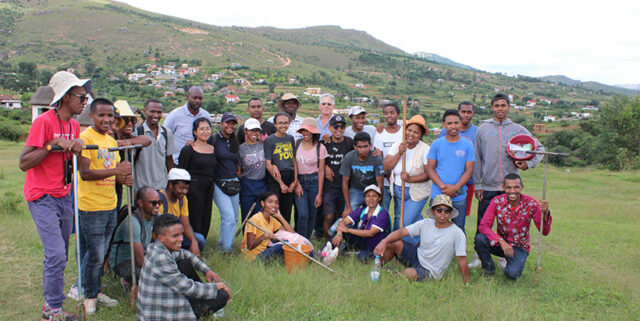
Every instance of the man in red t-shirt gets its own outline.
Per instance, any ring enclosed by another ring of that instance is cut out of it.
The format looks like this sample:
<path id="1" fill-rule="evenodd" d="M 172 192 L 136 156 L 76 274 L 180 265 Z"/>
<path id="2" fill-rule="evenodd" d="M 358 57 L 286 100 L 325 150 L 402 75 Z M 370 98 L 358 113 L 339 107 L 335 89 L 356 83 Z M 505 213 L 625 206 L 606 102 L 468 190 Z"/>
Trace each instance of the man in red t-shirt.
<path id="1" fill-rule="evenodd" d="M 44 113 L 34 120 L 20 158 L 20 169 L 26 172 L 24 191 L 29 208 L 43 245 L 45 254 L 43 274 L 43 289 L 45 304 L 42 309 L 42 319 L 75 320 L 74 316 L 62 310 L 62 304 L 65 298 L 64 291 L 64 271 L 66 264 L 69 239 L 73 223 L 73 200 L 71 190 L 72 171 L 69 167 L 71 156 L 67 153 L 53 153 L 48 150 L 46 146 L 57 145 L 63 147 L 66 152 L 81 153 L 84 143 L 79 137 L 80 132 L 79 123 L 71 117 L 81 113 L 88 100 L 88 94 L 92 88 L 92 81 L 88 79 L 78 79 L 75 75 L 61 70 L 52 76 L 49 85 L 54 90 L 54 97 L 51 104 L 55 108 Z"/>

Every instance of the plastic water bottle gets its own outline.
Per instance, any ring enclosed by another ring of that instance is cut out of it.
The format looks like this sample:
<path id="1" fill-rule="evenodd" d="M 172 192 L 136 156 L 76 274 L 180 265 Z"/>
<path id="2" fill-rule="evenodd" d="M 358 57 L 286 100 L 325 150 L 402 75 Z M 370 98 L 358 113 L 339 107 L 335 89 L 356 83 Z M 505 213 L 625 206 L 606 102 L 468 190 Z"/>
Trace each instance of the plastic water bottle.
<path id="1" fill-rule="evenodd" d="M 379 279 L 381 267 L 381 262 L 380 255 L 376 255 L 374 261 L 372 269 L 370 273 L 370 277 L 372 282 L 377 282 Z"/>
<path id="2" fill-rule="evenodd" d="M 220 318 L 224 317 L 224 308 L 222 308 L 220 309 L 213 314 L 214 318 Z"/>
<path id="3" fill-rule="evenodd" d="M 332 226 L 331 226 L 329 230 L 329 234 L 332 235 L 336 233 L 337 229 L 337 228 L 339 224 L 342 220 L 342 218 L 341 218 L 337 220 L 336 221 Z"/>

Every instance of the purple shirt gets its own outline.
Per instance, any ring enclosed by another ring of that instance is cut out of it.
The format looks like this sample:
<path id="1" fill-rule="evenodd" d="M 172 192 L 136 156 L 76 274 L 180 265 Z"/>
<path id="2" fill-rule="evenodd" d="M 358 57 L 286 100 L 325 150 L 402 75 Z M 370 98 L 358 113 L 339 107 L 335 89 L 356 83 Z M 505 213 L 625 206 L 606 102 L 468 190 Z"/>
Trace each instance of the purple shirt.
<path id="1" fill-rule="evenodd" d="M 352 212 L 348 217 L 354 224 L 358 230 L 369 230 L 373 227 L 381 231 L 372 237 L 362 238 L 365 248 L 362 250 L 373 250 L 378 244 L 378 243 L 388 235 L 391 228 L 391 224 L 389 214 L 387 210 L 378 205 L 378 207 L 374 211 L 373 215 L 369 216 L 367 214 L 368 207 L 366 206 L 360 208 Z"/>

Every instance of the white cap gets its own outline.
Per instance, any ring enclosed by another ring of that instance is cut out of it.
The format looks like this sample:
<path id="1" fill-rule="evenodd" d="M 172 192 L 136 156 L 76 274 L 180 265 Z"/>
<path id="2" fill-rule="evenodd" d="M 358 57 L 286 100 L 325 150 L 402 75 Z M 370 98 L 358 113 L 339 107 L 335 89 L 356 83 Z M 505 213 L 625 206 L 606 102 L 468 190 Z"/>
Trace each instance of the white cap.
<path id="1" fill-rule="evenodd" d="M 244 126 L 245 129 L 248 130 L 253 130 L 257 129 L 261 130 L 261 126 L 259 121 L 257 119 L 253 118 L 249 118 L 249 119 L 245 121 Z"/>
<path id="2" fill-rule="evenodd" d="M 376 191 L 379 195 L 383 195 L 382 194 L 379 188 L 378 187 L 378 186 L 372 184 L 372 185 L 367 186 L 364 190 L 364 194 L 366 194 L 367 191 L 372 190 Z"/>
<path id="3" fill-rule="evenodd" d="M 361 106 L 355 106 L 351 108 L 348 115 L 349 115 L 349 117 L 356 115 L 358 115 L 364 113 L 366 114 L 367 113 L 365 109 Z"/>
<path id="4" fill-rule="evenodd" d="M 191 181 L 191 177 L 189 173 L 185 169 L 177 168 L 172 168 L 169 173 L 168 176 L 168 180 L 171 181 Z"/>

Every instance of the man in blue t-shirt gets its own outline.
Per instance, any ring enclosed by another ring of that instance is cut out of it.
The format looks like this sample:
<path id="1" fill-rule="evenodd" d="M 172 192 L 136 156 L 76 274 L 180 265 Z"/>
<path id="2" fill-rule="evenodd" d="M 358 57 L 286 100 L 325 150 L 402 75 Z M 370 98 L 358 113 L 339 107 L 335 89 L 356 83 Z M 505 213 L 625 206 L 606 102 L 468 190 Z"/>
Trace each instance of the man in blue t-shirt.
<path id="1" fill-rule="evenodd" d="M 461 116 L 456 110 L 450 109 L 445 111 L 443 118 L 443 126 L 447 131 L 447 135 L 441 138 L 436 139 L 432 144 L 427 157 L 428 159 L 427 171 L 433 183 L 431 193 L 432 198 L 438 195 L 443 194 L 449 195 L 452 200 L 454 208 L 464 215 L 459 215 L 451 221 L 464 231 L 465 219 L 465 214 L 467 206 L 467 188 L 465 185 L 469 180 L 472 174 L 475 160 L 475 155 L 473 144 L 469 140 L 462 138 L 459 134 L 461 123 Z"/>

